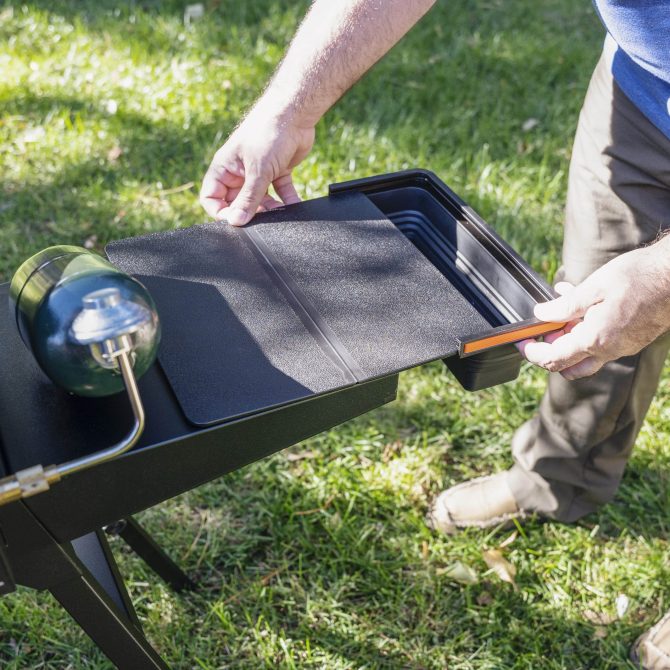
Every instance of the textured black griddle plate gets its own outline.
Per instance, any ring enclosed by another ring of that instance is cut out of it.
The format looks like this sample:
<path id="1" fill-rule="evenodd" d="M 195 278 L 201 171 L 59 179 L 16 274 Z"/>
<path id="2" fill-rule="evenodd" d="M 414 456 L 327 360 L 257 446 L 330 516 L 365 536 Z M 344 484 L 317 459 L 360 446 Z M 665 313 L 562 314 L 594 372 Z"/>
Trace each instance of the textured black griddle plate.
<path id="1" fill-rule="evenodd" d="M 108 256 L 118 267 L 137 276 L 147 286 L 156 301 L 164 328 L 159 360 L 188 419 L 198 425 L 207 425 L 406 369 L 428 361 L 453 355 L 458 349 L 457 337 L 484 330 L 488 323 L 363 194 L 348 194 L 309 201 L 257 216 L 252 225 L 242 229 L 214 223 L 117 242 L 107 246 Z"/>

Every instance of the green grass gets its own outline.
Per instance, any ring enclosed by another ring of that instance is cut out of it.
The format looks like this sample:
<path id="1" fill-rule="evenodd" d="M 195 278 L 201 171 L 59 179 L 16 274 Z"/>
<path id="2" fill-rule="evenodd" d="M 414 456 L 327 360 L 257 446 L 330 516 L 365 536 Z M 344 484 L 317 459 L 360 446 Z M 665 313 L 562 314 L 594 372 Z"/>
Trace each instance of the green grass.
<path id="1" fill-rule="evenodd" d="M 488 571 L 480 553 L 507 535 L 475 531 L 448 538 L 432 535 L 422 523 L 428 499 L 444 486 L 510 465 L 509 442 L 515 428 L 532 413 L 543 391 L 544 374 L 526 368 L 517 382 L 475 394 L 464 393 L 437 363 L 402 375 L 399 401 L 278 455 L 145 512 L 140 518 L 200 584 L 197 593 L 175 596 L 119 544 L 113 543 L 147 634 L 174 668 L 290 668 L 533 669 L 627 668 L 628 645 L 670 605 L 668 552 L 670 444 L 670 370 L 666 374 L 615 502 L 576 525 L 526 523 L 505 554 L 517 569 L 517 591 Z M 99 248 L 112 239 L 203 222 L 195 194 L 209 159 L 262 87 L 277 62 L 307 2 L 209 2 L 207 18 L 185 28 L 182 2 L 49 1 L 0 8 L 0 278 L 7 279 L 22 259 L 50 243 L 89 243 Z M 443 2 L 323 120 L 312 155 L 295 172 L 303 197 L 322 195 L 330 182 L 417 166 L 433 169 L 492 224 L 540 271 L 551 278 L 558 264 L 567 166 L 576 118 L 603 35 L 589 2 L 582 0 Z M 3 668 L 109 668 L 108 663 L 49 596 L 23 590 L 0 601 L 0 659 Z M 479 583 L 461 586 L 443 573 L 458 560 L 478 572 Z M 624 617 L 600 626 L 589 611 L 610 616 L 621 593 L 632 600 Z M 533 130 L 523 131 L 525 120 L 538 120 Z"/>

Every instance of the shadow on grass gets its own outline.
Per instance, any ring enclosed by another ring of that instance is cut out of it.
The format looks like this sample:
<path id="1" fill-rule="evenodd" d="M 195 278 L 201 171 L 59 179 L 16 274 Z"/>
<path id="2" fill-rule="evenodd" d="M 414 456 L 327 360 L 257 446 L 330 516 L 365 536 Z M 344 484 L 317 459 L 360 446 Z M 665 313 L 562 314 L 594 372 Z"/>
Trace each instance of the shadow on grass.
<path id="1" fill-rule="evenodd" d="M 262 628 L 289 638 L 294 660 L 301 657 L 302 641 L 308 638 L 311 649 L 345 662 L 345 667 L 398 668 L 518 668 L 539 667 L 539 659 L 546 659 L 545 668 L 628 668 L 627 647 L 647 623 L 618 623 L 611 626 L 605 639 L 595 636 L 595 625 L 558 614 L 559 607 L 543 607 L 531 594 L 537 587 L 534 576 L 520 575 L 519 593 L 507 585 L 485 581 L 473 586 L 462 586 L 442 580 L 415 552 L 416 522 L 411 513 L 393 527 L 377 522 L 382 527 L 376 536 L 370 535 L 371 511 L 348 515 L 346 504 L 333 503 L 329 511 L 343 518 L 335 529 L 326 514 L 300 518 L 291 511 L 292 492 L 287 493 L 270 480 L 262 498 L 236 512 L 247 519 L 223 540 L 220 548 L 234 547 L 232 554 L 209 551 L 202 570 L 200 592 L 179 600 L 186 609 L 174 626 L 191 628 L 204 609 L 214 608 L 233 630 Z M 207 661 L 241 667 L 264 660 L 251 649 L 233 646 L 229 647 L 230 658 L 216 654 Z M 202 626 L 197 634 L 215 637 L 220 634 L 215 624 Z M 250 527 L 257 540 L 244 547 L 244 535 Z M 390 520 L 390 509 L 377 510 L 380 518 Z M 301 505 L 317 504 L 307 496 Z M 290 667 L 277 657 L 278 667 Z M 169 638 L 170 626 L 161 637 Z M 404 640 L 397 640 L 401 629 Z"/>

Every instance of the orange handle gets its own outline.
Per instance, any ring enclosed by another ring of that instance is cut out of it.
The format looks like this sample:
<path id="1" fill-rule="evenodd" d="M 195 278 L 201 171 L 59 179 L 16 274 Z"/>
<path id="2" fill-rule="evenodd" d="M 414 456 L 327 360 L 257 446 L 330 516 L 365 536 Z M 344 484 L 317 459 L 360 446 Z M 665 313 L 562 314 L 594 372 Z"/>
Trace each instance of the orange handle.
<path id="1" fill-rule="evenodd" d="M 518 342 L 530 338 L 532 338 L 558 331 L 563 328 L 566 324 L 565 322 L 540 322 L 533 320 L 530 322 L 521 322 L 502 327 L 493 331 L 489 334 L 477 337 L 468 341 L 461 343 L 460 352 L 461 357 L 468 356 L 481 351 L 509 343 Z"/>

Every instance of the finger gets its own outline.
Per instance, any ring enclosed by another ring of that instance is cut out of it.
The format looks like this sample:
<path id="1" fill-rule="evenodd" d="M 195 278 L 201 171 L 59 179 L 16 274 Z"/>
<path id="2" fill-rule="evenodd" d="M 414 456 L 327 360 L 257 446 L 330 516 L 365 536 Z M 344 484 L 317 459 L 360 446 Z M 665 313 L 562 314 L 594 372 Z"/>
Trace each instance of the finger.
<path id="1" fill-rule="evenodd" d="M 604 362 L 592 356 L 589 356 L 580 362 L 563 370 L 561 374 L 563 377 L 570 381 L 593 375 L 603 367 Z"/>
<path id="2" fill-rule="evenodd" d="M 563 330 L 565 334 L 572 332 L 572 331 L 578 324 L 583 323 L 581 319 L 578 320 L 570 321 L 564 326 Z"/>
<path id="3" fill-rule="evenodd" d="M 531 362 L 552 372 L 557 372 L 580 362 L 590 355 L 575 332 L 571 332 L 560 337 L 553 342 L 539 342 L 529 343 L 524 350 L 525 357 Z"/>
<path id="4" fill-rule="evenodd" d="M 229 199 L 233 191 L 241 186 L 244 180 L 241 176 L 234 174 L 225 168 L 221 168 L 212 164 L 205 175 L 201 188 L 199 199 L 201 205 L 210 217 L 217 218 L 221 209 L 229 205 Z"/>
<path id="5" fill-rule="evenodd" d="M 565 295 L 569 293 L 575 289 L 575 286 L 571 283 L 566 281 L 562 281 L 557 283 L 554 287 L 555 291 L 561 296 Z"/>
<path id="6" fill-rule="evenodd" d="M 261 203 L 261 207 L 265 210 L 277 209 L 276 208 L 283 206 L 283 203 L 277 200 L 270 195 L 266 194 L 263 199 Z"/>
<path id="7" fill-rule="evenodd" d="M 568 321 L 582 317 L 588 308 L 602 299 L 600 282 L 590 277 L 572 290 L 567 289 L 565 294 L 549 302 L 537 304 L 534 309 L 535 316 L 542 321 Z M 567 282 L 561 285 L 562 290 Z"/>
<path id="8" fill-rule="evenodd" d="M 294 204 L 301 201 L 301 200 L 293 183 L 291 174 L 281 176 L 273 182 L 273 186 L 277 194 L 284 204 Z"/>
<path id="9" fill-rule="evenodd" d="M 231 204 L 226 217 L 228 221 L 231 225 L 240 226 L 244 225 L 250 221 L 266 194 L 269 184 L 269 180 L 264 179 L 260 174 L 247 168 L 245 180 L 239 193 Z"/>
<path id="10" fill-rule="evenodd" d="M 536 342 L 537 340 L 530 338 L 532 339 L 527 339 L 520 341 L 515 344 L 516 348 L 518 349 L 522 356 L 525 356 L 525 348 L 529 343 Z"/>
<path id="11" fill-rule="evenodd" d="M 520 341 L 515 345 L 521 354 L 525 357 L 525 349 L 528 344 L 537 342 L 542 341 L 547 343 L 551 343 L 560 337 L 564 335 L 567 331 L 562 329 L 562 330 L 557 331 L 543 336 L 542 340 L 531 338 Z"/>
<path id="12" fill-rule="evenodd" d="M 563 329 L 548 334 L 543 337 L 543 342 L 551 344 L 559 338 L 565 335 L 567 331 Z"/>

